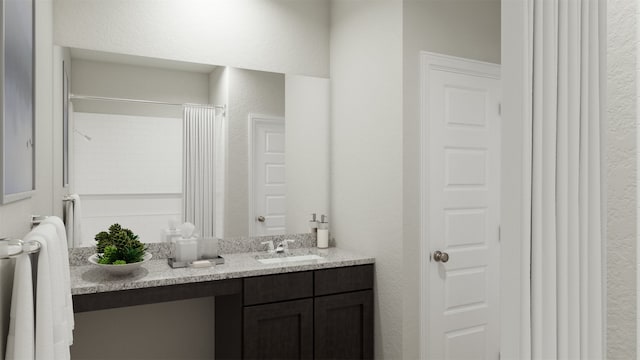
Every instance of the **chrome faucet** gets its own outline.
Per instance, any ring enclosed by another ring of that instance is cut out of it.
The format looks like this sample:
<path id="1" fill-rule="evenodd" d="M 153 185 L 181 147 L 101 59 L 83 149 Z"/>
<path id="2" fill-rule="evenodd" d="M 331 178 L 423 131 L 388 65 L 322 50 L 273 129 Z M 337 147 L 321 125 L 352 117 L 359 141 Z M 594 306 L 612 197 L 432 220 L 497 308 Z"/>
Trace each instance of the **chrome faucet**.
<path id="1" fill-rule="evenodd" d="M 291 243 L 295 242 L 295 240 L 289 239 L 285 239 L 278 244 L 274 249 L 274 244 L 272 240 L 261 242 L 262 245 L 268 245 L 268 253 L 278 253 L 276 254 L 288 253 L 289 247 L 289 243 Z"/>
<path id="2" fill-rule="evenodd" d="M 275 250 L 276 253 L 288 253 L 289 249 L 289 243 L 293 243 L 296 240 L 286 239 L 279 243 Z"/>

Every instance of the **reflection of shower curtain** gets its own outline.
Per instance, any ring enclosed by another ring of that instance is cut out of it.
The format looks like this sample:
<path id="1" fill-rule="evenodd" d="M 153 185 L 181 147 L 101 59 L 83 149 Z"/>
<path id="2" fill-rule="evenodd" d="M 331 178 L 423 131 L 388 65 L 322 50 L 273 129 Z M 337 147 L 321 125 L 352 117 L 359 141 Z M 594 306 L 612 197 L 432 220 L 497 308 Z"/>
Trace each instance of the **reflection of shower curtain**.
<path id="1" fill-rule="evenodd" d="M 227 133 L 225 117 L 226 115 L 224 111 L 221 115 L 216 116 L 215 123 L 215 139 L 216 161 L 216 180 L 215 203 L 216 214 L 215 221 L 215 235 L 219 238 L 223 238 L 224 215 L 225 185 L 226 163 L 226 139 Z"/>
<path id="2" fill-rule="evenodd" d="M 222 129 L 224 121 L 221 115 L 217 120 L 215 109 L 210 107 L 188 105 L 184 107 L 183 120 L 183 219 L 195 224 L 203 237 L 212 237 L 221 234 L 216 228 L 216 221 L 221 217 L 222 211 L 220 204 L 222 200 L 217 192 L 221 192 L 218 179 L 223 173 L 223 158 L 220 149 L 224 133 Z M 216 216 L 217 212 L 221 212 L 220 216 Z"/>

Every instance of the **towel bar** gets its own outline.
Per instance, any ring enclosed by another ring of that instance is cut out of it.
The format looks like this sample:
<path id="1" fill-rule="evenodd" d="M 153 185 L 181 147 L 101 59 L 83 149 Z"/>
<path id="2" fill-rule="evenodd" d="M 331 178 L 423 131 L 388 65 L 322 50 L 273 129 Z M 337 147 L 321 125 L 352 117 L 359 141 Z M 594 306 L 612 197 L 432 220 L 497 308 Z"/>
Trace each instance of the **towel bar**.
<path id="1" fill-rule="evenodd" d="M 0 245 L 6 241 L 7 249 L 6 253 L 0 252 L 0 260 L 15 258 L 22 254 L 32 254 L 40 252 L 41 244 L 37 241 L 33 240 L 29 241 L 25 241 L 17 239 L 10 239 L 2 238 L 0 241 Z M 11 253 L 9 251 L 9 246 L 19 247 L 18 251 Z"/>

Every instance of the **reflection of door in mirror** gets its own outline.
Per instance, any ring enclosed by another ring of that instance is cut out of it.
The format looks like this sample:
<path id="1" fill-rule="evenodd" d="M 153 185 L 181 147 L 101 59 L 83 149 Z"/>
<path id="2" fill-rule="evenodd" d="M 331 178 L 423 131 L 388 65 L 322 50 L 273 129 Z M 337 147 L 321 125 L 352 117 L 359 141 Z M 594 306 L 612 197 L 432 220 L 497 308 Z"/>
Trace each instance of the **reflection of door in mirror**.
<path id="1" fill-rule="evenodd" d="M 250 126 L 249 143 L 251 147 L 249 163 L 251 164 L 250 179 L 250 236 L 279 235 L 284 234 L 286 229 L 285 162 L 285 125 L 284 118 L 250 114 L 249 118 Z"/>

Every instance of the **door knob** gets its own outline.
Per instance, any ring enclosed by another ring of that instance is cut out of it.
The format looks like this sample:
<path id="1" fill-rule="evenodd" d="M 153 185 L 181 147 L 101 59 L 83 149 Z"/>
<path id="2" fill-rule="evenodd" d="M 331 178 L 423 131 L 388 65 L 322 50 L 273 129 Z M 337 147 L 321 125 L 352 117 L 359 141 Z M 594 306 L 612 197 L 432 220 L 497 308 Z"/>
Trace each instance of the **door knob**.
<path id="1" fill-rule="evenodd" d="M 449 256 L 446 252 L 436 251 L 433 253 L 433 257 L 434 261 L 439 262 L 445 263 L 448 262 L 449 258 Z"/>
<path id="2" fill-rule="evenodd" d="M 257 221 L 261 222 L 265 222 L 265 217 L 263 216 L 258 216 L 257 219 Z"/>

